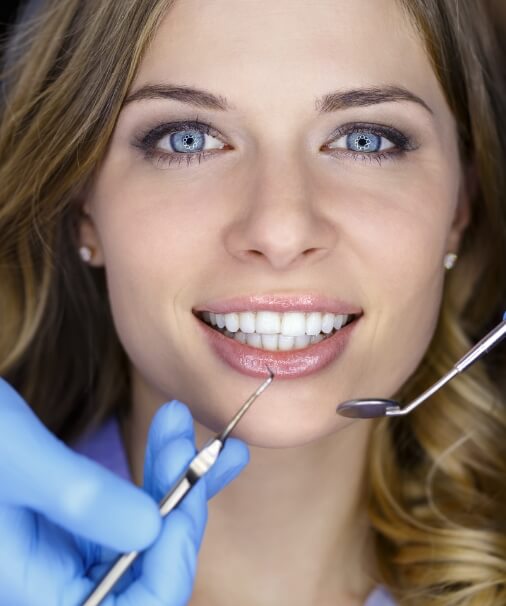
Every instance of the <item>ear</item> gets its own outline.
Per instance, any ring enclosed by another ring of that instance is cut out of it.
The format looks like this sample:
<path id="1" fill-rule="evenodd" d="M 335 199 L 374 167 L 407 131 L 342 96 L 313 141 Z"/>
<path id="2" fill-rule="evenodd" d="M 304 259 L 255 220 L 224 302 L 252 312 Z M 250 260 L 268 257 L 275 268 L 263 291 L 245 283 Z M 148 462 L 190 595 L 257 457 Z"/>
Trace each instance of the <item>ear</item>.
<path id="1" fill-rule="evenodd" d="M 447 251 L 458 253 L 463 234 L 471 219 L 471 204 L 477 193 L 478 189 L 478 177 L 475 163 L 471 162 L 466 169 L 461 180 L 461 183 L 458 200 L 448 238 Z"/>
<path id="2" fill-rule="evenodd" d="M 79 247 L 84 246 L 88 246 L 93 252 L 92 258 L 86 262 L 89 266 L 99 267 L 104 265 L 103 249 L 100 240 L 92 215 L 88 202 L 85 202 L 81 207 L 79 212 L 78 227 L 78 239 Z"/>

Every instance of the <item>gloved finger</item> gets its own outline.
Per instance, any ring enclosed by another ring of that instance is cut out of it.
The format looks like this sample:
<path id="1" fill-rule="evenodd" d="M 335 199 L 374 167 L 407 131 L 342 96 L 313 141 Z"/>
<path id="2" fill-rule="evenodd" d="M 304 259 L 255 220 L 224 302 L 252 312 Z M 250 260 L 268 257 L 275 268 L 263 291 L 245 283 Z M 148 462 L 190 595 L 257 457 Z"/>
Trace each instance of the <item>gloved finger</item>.
<path id="1" fill-rule="evenodd" d="M 181 502 L 164 520 L 161 534 L 153 546 L 142 555 L 142 567 L 140 576 L 117 600 L 117 606 L 140 604 L 144 606 L 159 606 L 164 603 L 173 606 L 186 606 L 191 594 L 195 575 L 197 555 L 207 518 L 207 491 L 202 479 L 194 485 Z M 181 476 L 196 453 L 192 417 L 187 406 L 176 400 L 160 408 L 153 419 L 148 436 L 144 469 L 144 484 L 156 500 L 160 500 Z"/>
<path id="2" fill-rule="evenodd" d="M 159 606 L 163 605 L 178 606 L 186 606 L 192 594 L 197 563 L 197 556 L 199 545 L 195 532 L 196 522 L 189 514 L 177 507 L 167 517 L 164 521 L 162 530 L 159 537 L 143 556 L 142 571 L 141 576 L 117 600 L 117 606 L 131 606 L 135 604 L 141 604 L 145 606 Z M 205 486 L 199 481 L 188 494 L 187 498 L 192 498 L 193 508 L 201 519 L 207 517 L 207 503 Z"/>
<path id="3" fill-rule="evenodd" d="M 171 484 L 176 479 L 174 475 L 167 475 L 160 480 L 164 488 L 156 487 L 153 483 L 156 477 L 153 467 L 154 461 L 163 447 L 178 438 L 185 438 L 194 445 L 190 458 L 195 453 L 194 440 L 195 442 L 193 419 L 189 409 L 184 403 L 174 400 L 165 404 L 157 411 L 152 420 L 148 434 L 144 466 L 144 487 L 146 491 L 158 500 L 167 489 L 167 484 Z M 189 462 L 189 457 L 185 461 Z"/>
<path id="4" fill-rule="evenodd" d="M 160 408 L 153 418 L 148 435 L 144 468 L 144 487 L 158 503 L 173 486 L 187 468 L 196 453 L 193 419 L 189 408 L 184 404 L 174 399 Z M 200 538 L 203 533 L 207 518 L 202 516 L 202 510 L 206 514 L 206 508 L 193 508 L 195 524 L 195 536 Z M 178 507 L 190 507 L 195 498 L 191 493 L 196 489 L 196 485 L 187 494 Z"/>
<path id="5" fill-rule="evenodd" d="M 174 440 L 165 444 L 156 455 L 150 468 L 147 468 L 147 473 L 151 476 L 150 481 L 153 490 L 152 495 L 159 502 L 163 497 L 174 485 L 195 455 L 195 447 L 193 441 L 183 437 Z M 207 495 L 207 491 L 205 483 L 205 477 L 203 477 L 189 491 L 177 507 L 189 513 L 195 524 L 195 539 L 200 542 L 207 520 L 207 508 L 202 509 L 199 504 L 200 497 L 195 497 L 193 494 L 197 489 Z"/>
<path id="6" fill-rule="evenodd" d="M 210 499 L 218 492 L 239 475 L 239 474 L 249 462 L 249 450 L 246 443 L 236 438 L 230 437 L 225 442 L 223 449 L 220 453 L 216 462 L 204 477 L 207 489 L 207 498 Z"/>
<path id="7" fill-rule="evenodd" d="M 174 400 L 159 409 L 153 419 L 148 436 L 148 441 L 144 471 L 144 486 L 158 502 L 162 498 L 187 466 L 196 453 L 193 420 L 189 408 L 178 400 Z M 239 474 L 249 460 L 249 451 L 247 445 L 241 441 L 233 438 L 229 438 L 214 465 L 200 481 L 205 482 L 208 500 Z M 197 523 L 197 535 L 203 533 L 205 522 L 194 512 Z M 181 507 L 192 507 L 187 495 L 181 504 Z"/>
<path id="8" fill-rule="evenodd" d="M 189 430 L 193 422 L 187 408 L 179 403 L 171 403 L 162 407 L 154 418 L 149 432 L 144 471 L 144 485 L 149 488 L 154 499 L 159 502 L 186 468 L 195 454 L 193 432 Z M 202 507 L 201 503 L 206 494 L 205 485 L 200 486 L 200 482 L 190 490 L 176 509 L 189 507 L 195 516 L 190 521 L 192 525 L 191 536 L 197 551 L 207 518 L 207 507 Z M 120 593 L 142 574 L 143 566 L 138 558 L 115 586 L 114 593 Z M 97 582 L 110 567 L 111 553 L 101 549 L 101 559 L 88 569 L 88 577 Z M 137 597 L 132 603 L 145 603 Z M 159 564 L 165 571 L 164 564 Z M 168 517 L 172 516 L 172 511 Z"/>
<path id="9" fill-rule="evenodd" d="M 201 484 L 208 500 L 211 492 L 215 493 L 222 488 L 238 475 L 244 466 L 244 453 L 248 454 L 247 446 L 235 439 L 236 444 L 227 440 L 223 449 L 214 465 L 185 496 L 177 507 L 187 513 L 195 521 L 195 538 L 200 545 L 208 517 L 202 515 L 207 511 L 199 506 L 199 499 L 192 494 Z M 150 467 L 146 467 L 147 477 L 152 488 L 152 496 L 159 502 L 180 476 L 195 455 L 195 449 L 193 441 L 183 437 L 174 440 L 165 444 L 155 456 Z M 218 473 L 214 472 L 218 466 Z"/>
<path id="10" fill-rule="evenodd" d="M 193 420 L 190 410 L 186 405 L 176 400 L 174 400 L 159 409 L 154 417 L 150 427 L 144 469 L 144 488 L 158 500 L 165 491 L 156 491 L 150 482 L 158 473 L 163 472 L 163 465 L 158 466 L 159 470 L 153 475 L 153 461 L 158 455 L 161 449 L 169 442 L 177 437 L 186 437 L 194 443 L 195 439 Z M 208 499 L 211 498 L 239 473 L 249 461 L 249 452 L 247 444 L 235 438 L 229 438 L 226 443 L 216 462 L 205 476 L 208 489 Z M 164 486 L 170 484 L 169 475 L 161 475 L 159 485 Z"/>
<path id="11" fill-rule="evenodd" d="M 75 453 L 46 429 L 23 399 L 7 382 L 0 378 L 0 471 L 0 503 L 27 507 L 41 513 L 69 531 L 79 534 L 91 540 L 121 551 L 146 548 L 159 533 L 161 521 L 156 503 L 141 490 L 85 457 Z"/>
<path id="12" fill-rule="evenodd" d="M 190 412 L 187 406 L 177 401 L 173 401 L 161 406 L 153 418 L 148 435 L 144 468 L 144 488 L 152 497 L 158 503 L 172 486 L 189 463 L 195 454 L 193 420 Z M 92 551 L 89 544 L 85 550 L 88 577 L 94 581 L 100 579 L 110 566 L 111 562 L 117 556 L 117 552 L 97 545 L 92 546 Z M 115 592 L 119 592 L 127 587 L 140 573 L 140 561 L 138 558 L 115 587 Z M 205 520 L 199 519 L 199 526 L 205 526 Z"/>
<path id="13" fill-rule="evenodd" d="M 140 576 L 118 599 L 118 604 L 139 603 L 148 606 L 152 604 L 187 604 L 193 586 L 197 557 L 207 520 L 207 498 L 222 488 L 238 474 L 249 460 L 248 446 L 239 440 L 229 438 L 214 466 L 186 495 L 179 505 L 166 518 L 160 540 L 143 555 L 142 571 Z M 175 483 L 195 455 L 196 451 L 194 440 L 193 420 L 187 406 L 176 400 L 160 408 L 153 420 L 149 431 L 144 470 L 144 484 L 158 502 Z M 123 578 L 117 588 L 127 586 Z M 210 476 L 211 488 L 206 484 Z M 132 579 L 132 570 L 128 576 Z M 186 518 L 179 515 L 186 514 Z"/>

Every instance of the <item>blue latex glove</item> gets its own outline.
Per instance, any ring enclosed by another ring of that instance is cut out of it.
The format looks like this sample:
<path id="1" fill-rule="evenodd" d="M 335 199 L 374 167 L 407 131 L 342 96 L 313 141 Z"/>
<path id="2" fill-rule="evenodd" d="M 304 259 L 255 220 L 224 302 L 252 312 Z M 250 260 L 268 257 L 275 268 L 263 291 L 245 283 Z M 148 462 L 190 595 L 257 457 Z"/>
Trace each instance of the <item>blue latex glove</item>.
<path id="1" fill-rule="evenodd" d="M 162 406 L 155 416 L 149 434 L 145 463 L 145 492 L 68 448 L 45 428 L 17 392 L 0 378 L 0 604 L 8 606 L 75 606 L 83 600 L 119 552 L 147 549 L 106 600 L 103 606 L 184 606 L 189 601 L 193 588 L 197 556 L 207 519 L 207 501 L 240 473 L 249 460 L 248 446 L 238 439 L 229 438 L 216 464 L 194 487 L 179 506 L 162 521 L 159 515 L 157 502 L 170 487 L 196 452 L 192 418 L 188 407 L 176 400 Z"/>

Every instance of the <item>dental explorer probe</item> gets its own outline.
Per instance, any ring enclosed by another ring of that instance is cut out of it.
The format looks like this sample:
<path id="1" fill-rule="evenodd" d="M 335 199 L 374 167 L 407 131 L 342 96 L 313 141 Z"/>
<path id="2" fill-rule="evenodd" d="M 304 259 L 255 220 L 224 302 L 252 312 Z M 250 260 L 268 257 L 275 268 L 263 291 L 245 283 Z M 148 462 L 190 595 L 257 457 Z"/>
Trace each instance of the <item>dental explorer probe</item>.
<path id="1" fill-rule="evenodd" d="M 389 399 L 354 399 L 339 404 L 336 409 L 336 413 L 349 418 L 371 418 L 385 416 L 401 416 L 409 413 L 434 394 L 457 375 L 465 370 L 495 347 L 506 335 L 506 313 L 504 313 L 503 320 L 456 363 L 448 373 L 404 408 L 401 409 L 397 401 Z"/>
<path id="2" fill-rule="evenodd" d="M 162 499 L 159 504 L 160 515 L 164 517 L 177 506 L 192 487 L 213 465 L 217 460 L 219 454 L 223 448 L 226 440 L 244 414 L 253 402 L 273 381 L 274 373 L 267 367 L 270 376 L 262 384 L 244 403 L 236 414 L 223 431 L 210 439 L 194 457 L 188 465 L 185 471 L 181 474 L 172 487 Z M 118 557 L 112 566 L 96 587 L 81 605 L 83 606 L 99 606 L 141 552 L 133 551 Z"/>

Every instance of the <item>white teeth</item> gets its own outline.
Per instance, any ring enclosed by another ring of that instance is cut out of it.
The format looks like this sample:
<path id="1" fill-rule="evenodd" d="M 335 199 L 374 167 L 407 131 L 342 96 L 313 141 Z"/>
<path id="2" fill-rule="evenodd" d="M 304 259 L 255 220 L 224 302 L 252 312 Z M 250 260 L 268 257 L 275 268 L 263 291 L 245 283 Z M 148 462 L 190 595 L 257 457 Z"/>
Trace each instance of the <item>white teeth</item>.
<path id="1" fill-rule="evenodd" d="M 255 312 L 241 312 L 239 315 L 240 330 L 245 333 L 255 333 Z"/>
<path id="2" fill-rule="evenodd" d="M 252 347 L 261 348 L 262 346 L 262 339 L 260 334 L 254 333 L 252 334 L 247 334 L 247 336 L 246 341 L 248 345 Z"/>
<path id="3" fill-rule="evenodd" d="M 237 313 L 227 313 L 229 314 L 225 314 L 225 323 L 227 330 L 231 331 L 232 332 L 237 332 L 239 329 L 239 314 Z"/>
<path id="4" fill-rule="evenodd" d="M 307 315 L 306 322 L 306 335 L 317 335 L 321 332 L 322 320 L 322 316 L 320 312 L 312 312 Z"/>
<path id="5" fill-rule="evenodd" d="M 278 338 L 278 349 L 281 351 L 289 351 L 293 349 L 295 344 L 295 339 L 297 338 L 293 336 L 289 336 L 279 335 Z"/>
<path id="6" fill-rule="evenodd" d="M 322 324 L 321 331 L 326 334 L 329 334 L 334 328 L 334 324 L 335 314 L 329 313 L 325 313 L 322 317 Z"/>
<path id="7" fill-rule="evenodd" d="M 295 337 L 295 341 L 294 348 L 296 349 L 303 348 L 307 347 L 310 343 L 311 336 L 307 335 L 300 335 L 302 336 L 297 336 Z"/>
<path id="8" fill-rule="evenodd" d="M 281 325 L 281 334 L 285 336 L 294 337 L 305 334 L 306 328 L 306 322 L 304 313 L 296 312 L 287 312 L 282 314 Z"/>
<path id="9" fill-rule="evenodd" d="M 270 311 L 246 312 L 233 312 L 225 314 L 204 311 L 201 318 L 209 324 L 222 330 L 225 335 L 252 346 L 269 350 L 289 351 L 293 349 L 302 349 L 313 343 L 319 342 L 335 330 L 339 330 L 348 323 L 350 316 L 345 314 L 335 314 L 328 312 L 274 312 Z"/>
<path id="10" fill-rule="evenodd" d="M 277 351 L 278 347 L 278 334 L 262 334 L 261 337 L 262 344 L 262 348 L 271 351 Z"/>
<path id="11" fill-rule="evenodd" d="M 224 328 L 223 334 L 228 337 L 237 341 L 255 348 L 271 351 L 290 351 L 299 349 L 303 349 L 315 343 L 318 343 L 330 336 L 321 333 L 313 336 L 305 335 L 294 337 L 279 335 L 275 335 L 252 333 L 247 334 L 240 331 L 233 333 Z"/>
<path id="12" fill-rule="evenodd" d="M 334 327 L 337 331 L 338 330 L 347 322 L 348 316 L 349 315 L 336 315 L 334 321 Z"/>
<path id="13" fill-rule="evenodd" d="M 256 314 L 255 330 L 257 333 L 269 335 L 279 334 L 281 330 L 281 314 L 277 312 L 265 311 L 258 311 Z"/>

